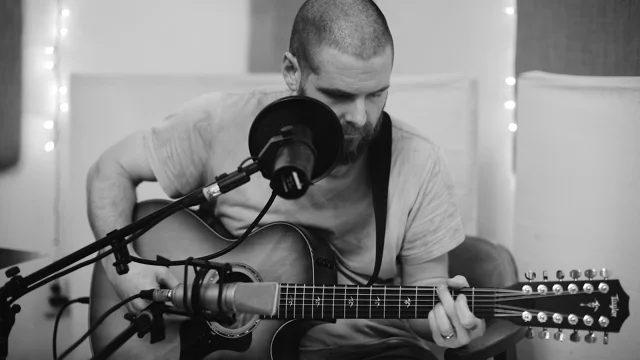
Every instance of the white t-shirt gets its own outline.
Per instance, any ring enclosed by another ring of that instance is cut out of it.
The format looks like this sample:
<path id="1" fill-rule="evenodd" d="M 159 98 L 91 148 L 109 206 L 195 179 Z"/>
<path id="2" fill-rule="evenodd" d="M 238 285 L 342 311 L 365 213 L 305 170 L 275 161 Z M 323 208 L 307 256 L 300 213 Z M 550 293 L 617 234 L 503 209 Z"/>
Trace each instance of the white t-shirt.
<path id="1" fill-rule="evenodd" d="M 392 119 L 392 156 L 384 253 L 379 276 L 380 284 L 401 284 L 401 265 L 426 262 L 450 251 L 461 243 L 465 236 L 459 211 L 455 201 L 453 184 L 441 149 L 410 126 L 390 114 Z M 248 137 L 250 127 L 260 110 L 275 100 L 293 94 L 288 91 L 273 92 L 257 91 L 249 93 L 210 93 L 197 97 L 154 127 L 145 132 L 145 146 L 151 166 L 160 185 L 170 197 L 176 198 L 215 181 L 215 176 L 234 171 L 240 163 L 249 156 Z M 284 221 L 321 230 L 347 272 L 364 284 L 373 271 L 375 260 L 375 221 L 370 188 L 366 188 L 361 180 L 335 181 L 324 179 L 310 187 L 305 196 L 296 200 L 276 199 L 260 224 Z M 428 348 L 428 343 L 414 334 L 405 320 L 391 319 L 380 320 L 346 319 L 333 324 L 322 324 L 311 329 L 303 339 L 300 349 L 315 349 L 354 344 L 363 344 L 397 338 L 412 340 Z M 271 191 L 268 181 L 258 171 L 249 182 L 217 198 L 216 216 L 232 235 L 239 237 L 252 222 L 268 201 Z M 338 282 L 342 284 L 352 283 L 339 273 Z"/>

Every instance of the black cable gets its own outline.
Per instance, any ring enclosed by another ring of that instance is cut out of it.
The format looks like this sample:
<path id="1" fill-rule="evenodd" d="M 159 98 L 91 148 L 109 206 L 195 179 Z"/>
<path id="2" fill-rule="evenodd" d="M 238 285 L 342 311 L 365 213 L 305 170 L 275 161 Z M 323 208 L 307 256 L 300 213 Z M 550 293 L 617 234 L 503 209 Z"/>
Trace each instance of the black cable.
<path id="1" fill-rule="evenodd" d="M 223 255 L 231 251 L 241 244 L 251 233 L 269 209 L 277 196 L 274 190 L 272 193 L 267 203 L 253 222 L 238 239 L 229 246 L 215 253 L 194 259 L 207 261 Z M 147 265 L 160 266 L 183 266 L 187 263 L 185 260 L 171 261 L 158 261 L 140 258 L 139 257 L 131 256 L 131 261 Z"/>
<path id="2" fill-rule="evenodd" d="M 53 360 L 57 359 L 57 334 L 58 330 L 59 322 L 65 309 L 69 306 L 75 303 L 90 304 L 90 297 L 81 297 L 71 300 L 67 301 L 60 309 L 56 317 L 54 325 L 53 338 Z"/>
<path id="3" fill-rule="evenodd" d="M 60 357 L 53 360 L 61 360 L 64 358 L 81 344 L 88 337 L 92 334 L 101 323 L 105 321 L 107 317 L 124 305 L 129 302 L 136 299 L 140 298 L 142 294 L 138 293 L 127 298 L 118 303 L 105 312 L 99 319 L 95 321 L 87 331 L 81 337 L 64 352 L 62 353 Z"/>

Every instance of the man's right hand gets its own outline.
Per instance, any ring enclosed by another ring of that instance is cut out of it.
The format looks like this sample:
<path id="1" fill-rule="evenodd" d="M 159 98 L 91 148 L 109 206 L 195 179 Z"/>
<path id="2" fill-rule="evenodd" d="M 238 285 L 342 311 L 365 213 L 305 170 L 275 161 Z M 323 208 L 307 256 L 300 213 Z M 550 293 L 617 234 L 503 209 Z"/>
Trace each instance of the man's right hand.
<path id="1" fill-rule="evenodd" d="M 109 275 L 109 279 L 120 299 L 123 300 L 133 295 L 140 293 L 139 291 L 157 288 L 172 288 L 176 286 L 180 283 L 167 267 L 146 265 L 133 262 L 129 264 L 129 269 L 128 274 L 118 275 L 111 264 L 112 269 L 108 271 Z M 136 314 L 139 313 L 150 304 L 150 300 L 136 299 L 126 304 L 127 310 Z"/>

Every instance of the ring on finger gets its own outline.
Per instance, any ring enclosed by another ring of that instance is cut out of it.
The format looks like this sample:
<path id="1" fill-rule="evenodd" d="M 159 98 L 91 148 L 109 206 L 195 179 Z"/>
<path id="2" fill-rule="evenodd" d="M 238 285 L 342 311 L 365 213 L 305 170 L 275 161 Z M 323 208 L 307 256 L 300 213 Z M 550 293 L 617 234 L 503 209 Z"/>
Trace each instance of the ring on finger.
<path id="1" fill-rule="evenodd" d="M 456 333 L 455 335 L 455 331 L 450 334 L 445 336 L 443 334 L 442 338 L 443 336 L 443 339 L 448 340 L 454 337 L 455 337 Z"/>

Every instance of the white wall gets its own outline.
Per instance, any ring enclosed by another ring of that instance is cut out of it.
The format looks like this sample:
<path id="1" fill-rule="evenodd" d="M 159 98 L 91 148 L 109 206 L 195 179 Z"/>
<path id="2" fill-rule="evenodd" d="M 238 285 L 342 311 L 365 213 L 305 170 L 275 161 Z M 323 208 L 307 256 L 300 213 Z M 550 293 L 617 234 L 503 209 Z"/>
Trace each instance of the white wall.
<path id="1" fill-rule="evenodd" d="M 501 2 L 473 2 L 458 0 L 403 1 L 379 0 L 379 4 L 386 14 L 396 41 L 396 73 L 462 73 L 474 76 L 479 80 L 479 194 L 479 235 L 509 246 L 512 220 L 511 135 L 507 128 L 509 117 L 502 105 L 509 95 L 503 79 L 510 74 L 513 57 L 511 46 L 512 33 L 515 29 L 514 18 L 503 14 Z M 243 73 L 247 71 L 249 52 L 250 0 L 148 0 L 126 1 L 71 0 L 62 2 L 72 11 L 68 24 L 69 32 L 63 43 L 62 73 L 113 74 L 192 74 Z M 53 253 L 53 232 L 54 153 L 46 153 L 41 148 L 51 135 L 41 125 L 51 114 L 54 107 L 50 73 L 42 65 L 45 60 L 44 47 L 50 45 L 54 28 L 54 2 L 43 0 L 26 0 L 25 5 L 25 89 L 23 158 L 19 168 L 0 175 L 0 227 L 6 240 L 11 246 Z M 27 310 L 21 313 L 11 338 L 12 355 L 31 359 L 50 356 L 51 321 L 43 321 L 42 308 L 46 308 L 46 290 L 26 296 L 22 303 Z M 63 349 L 87 327 L 77 325 L 60 344 Z M 35 270 L 54 258 L 50 257 L 21 267 L 25 273 Z M 24 185 L 31 187 L 27 200 L 18 187 Z M 88 289 L 73 289 L 73 296 L 86 295 Z M 63 248 L 65 254 L 78 248 Z M 63 117 L 61 127 L 67 126 Z"/>

